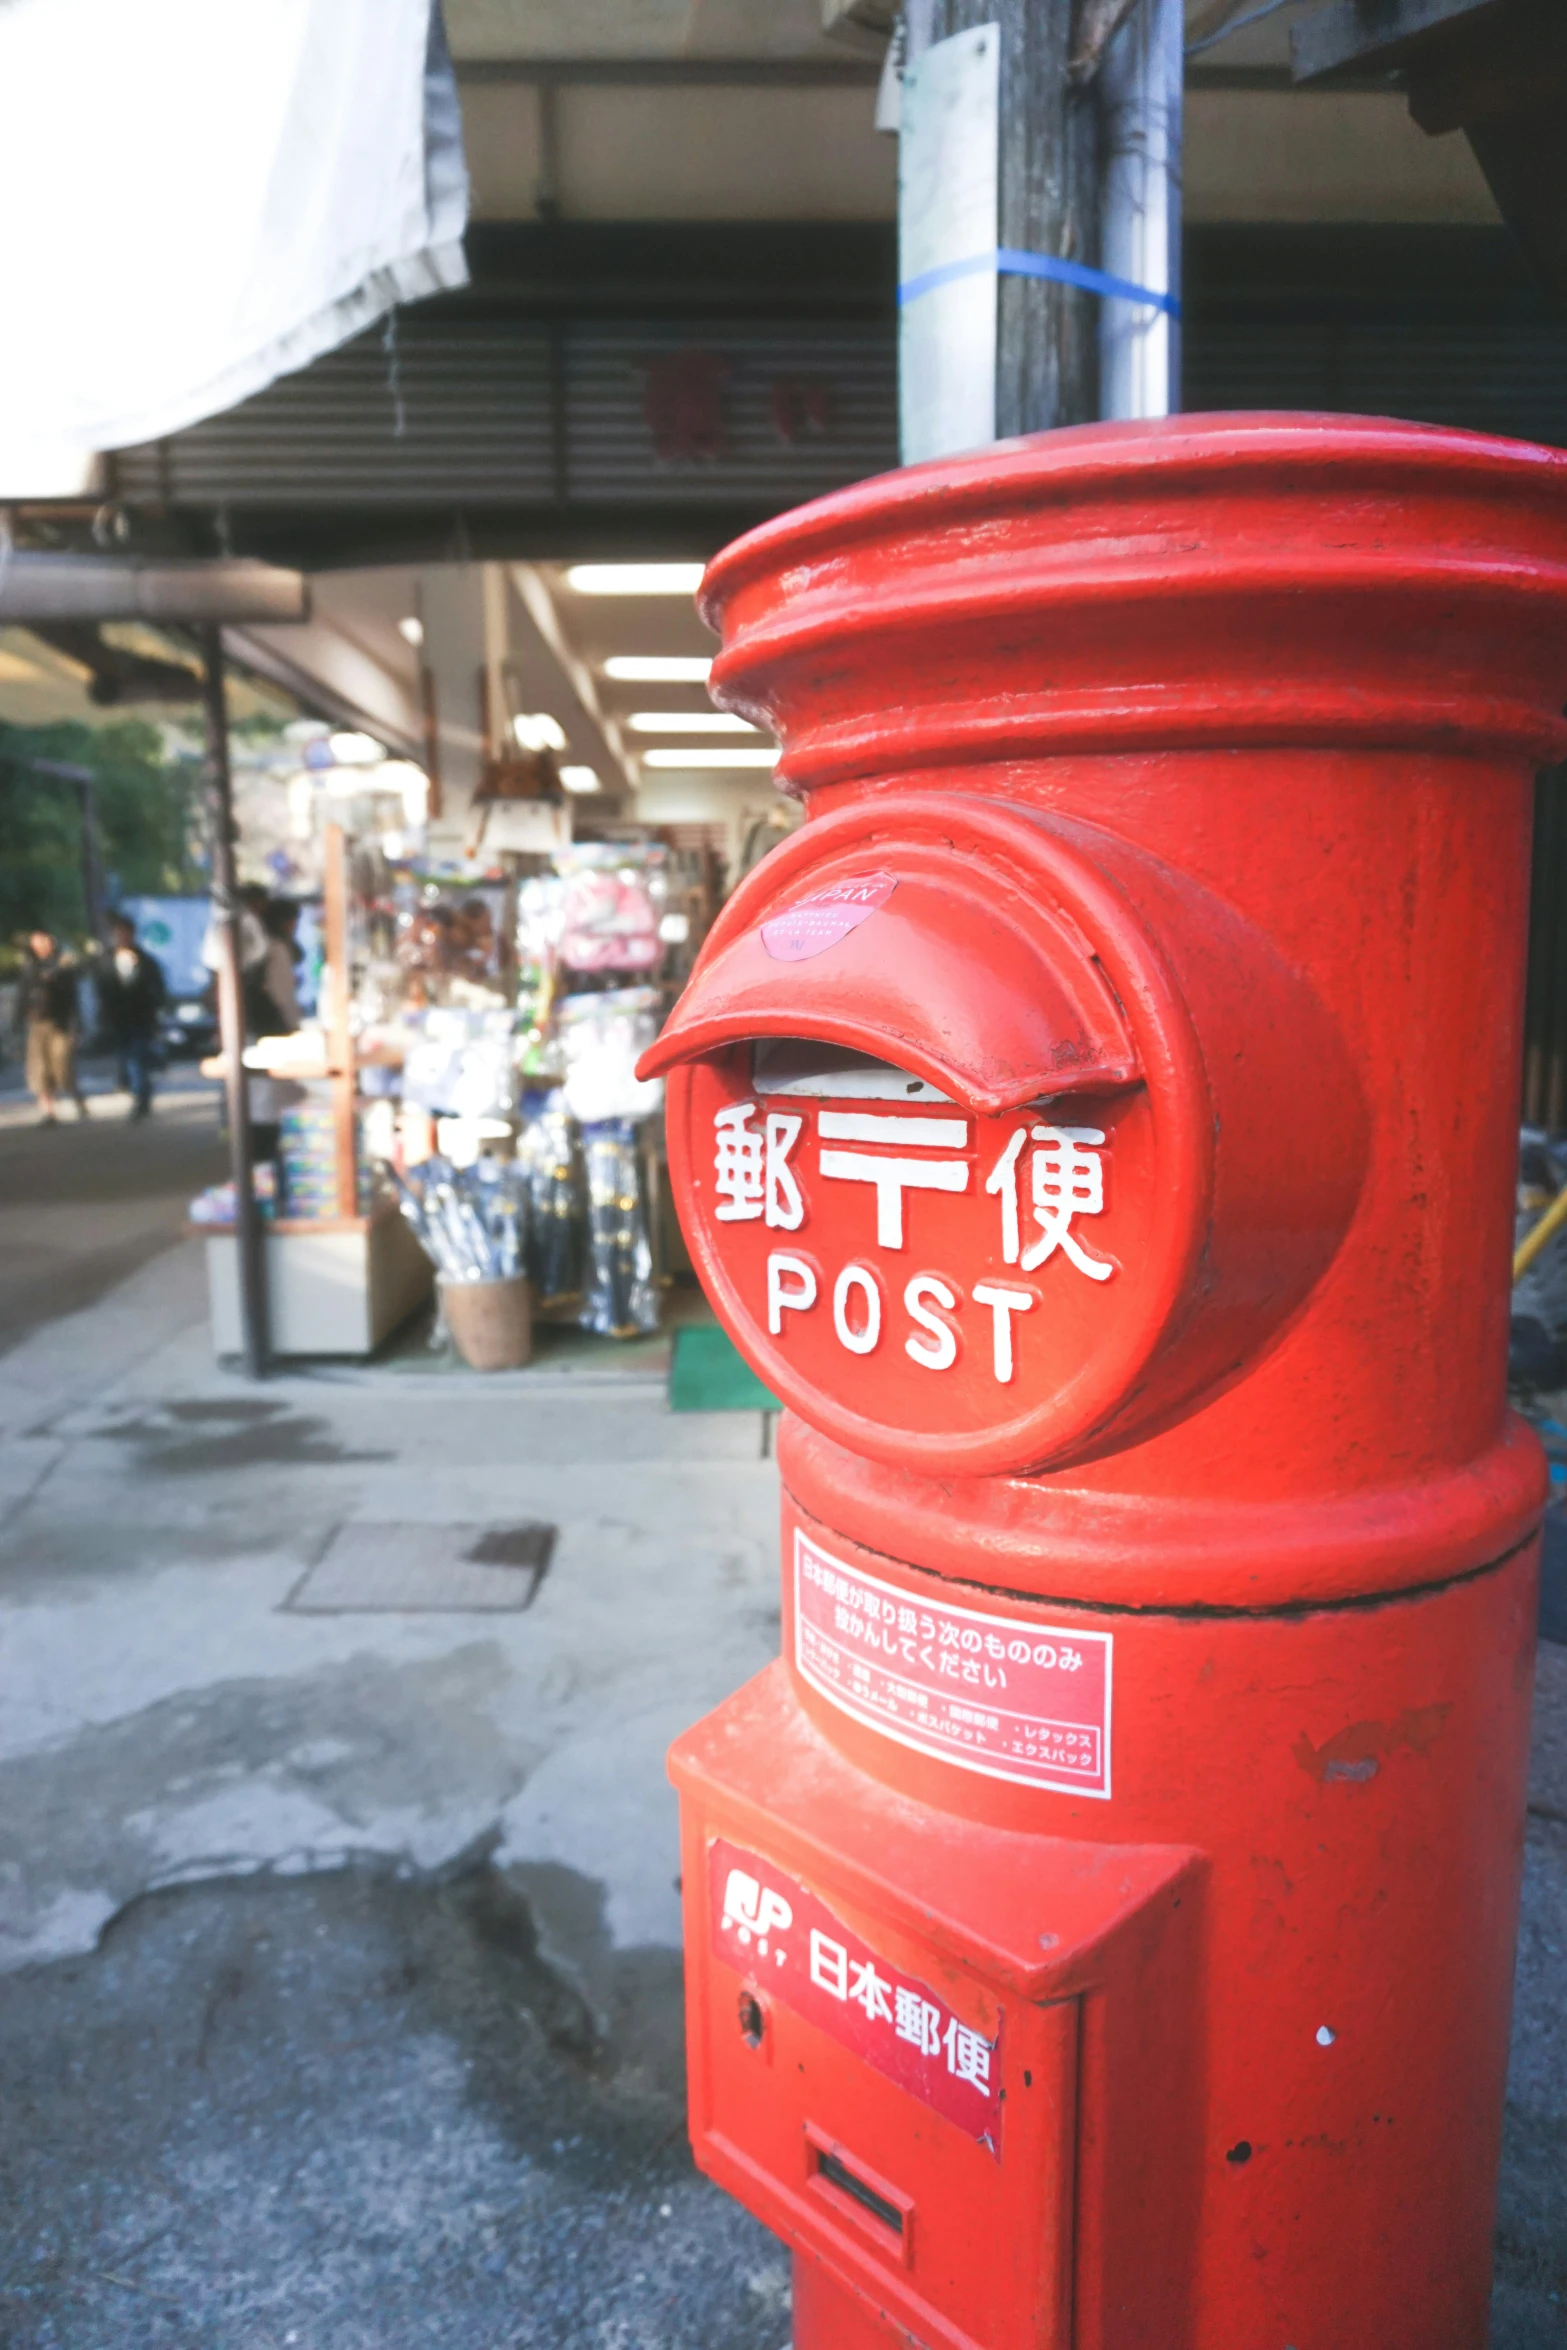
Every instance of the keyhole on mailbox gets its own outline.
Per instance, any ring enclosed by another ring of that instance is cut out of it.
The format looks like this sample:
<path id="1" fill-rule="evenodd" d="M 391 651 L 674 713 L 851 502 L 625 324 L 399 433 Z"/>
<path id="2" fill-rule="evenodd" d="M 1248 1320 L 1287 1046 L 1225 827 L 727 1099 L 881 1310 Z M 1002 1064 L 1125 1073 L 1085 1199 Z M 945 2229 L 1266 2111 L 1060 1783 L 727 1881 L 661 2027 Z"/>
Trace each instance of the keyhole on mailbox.
<path id="1" fill-rule="evenodd" d="M 751 2048 L 759 2047 L 764 2037 L 766 2021 L 764 2009 L 756 1996 L 748 1991 L 742 1991 L 739 1998 L 738 2007 L 741 2036 Z"/>

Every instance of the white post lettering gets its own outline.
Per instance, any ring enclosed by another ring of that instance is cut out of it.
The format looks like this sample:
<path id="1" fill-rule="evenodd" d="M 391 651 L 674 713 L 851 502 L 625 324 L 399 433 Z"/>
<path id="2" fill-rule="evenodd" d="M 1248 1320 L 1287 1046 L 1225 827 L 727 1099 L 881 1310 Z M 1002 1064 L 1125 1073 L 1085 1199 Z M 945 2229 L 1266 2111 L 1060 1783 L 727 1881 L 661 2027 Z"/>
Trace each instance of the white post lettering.
<path id="1" fill-rule="evenodd" d="M 764 1159 L 764 1134 L 749 1125 L 757 1105 L 749 1100 L 723 1109 L 715 1115 L 715 1166 L 716 1218 L 724 1221 L 753 1220 L 762 1217 L 764 1201 L 763 1163 Z"/>
<path id="2" fill-rule="evenodd" d="M 956 1306 L 956 1296 L 948 1284 L 937 1276 L 926 1274 L 911 1278 L 904 1291 L 904 1305 L 911 1317 L 929 1336 L 923 1339 L 910 1335 L 905 1341 L 905 1351 L 914 1362 L 933 1371 L 949 1369 L 957 1358 L 957 1337 L 951 1325 L 930 1309 L 933 1303 L 951 1312 Z"/>
<path id="3" fill-rule="evenodd" d="M 971 1292 L 975 1302 L 991 1307 L 993 1318 L 993 1351 L 994 1375 L 999 1384 L 1011 1383 L 1014 1373 L 1014 1355 L 1011 1316 L 1030 1310 L 1035 1302 L 1032 1292 L 993 1284 L 977 1284 Z"/>
<path id="4" fill-rule="evenodd" d="M 802 1311 L 814 1306 L 818 1296 L 816 1273 L 804 1259 L 782 1251 L 772 1251 L 767 1258 L 768 1330 L 774 1336 L 781 1335 L 783 1311 L 787 1310 Z M 785 1280 L 791 1276 L 796 1286 L 786 1289 Z"/>
<path id="5" fill-rule="evenodd" d="M 862 1265 L 850 1264 L 838 1274 L 833 1293 L 834 1328 L 841 1344 L 853 1354 L 864 1355 L 872 1352 L 879 1340 L 882 1308 L 879 1288 L 870 1272 Z M 857 1286 L 865 1297 L 865 1324 L 858 1333 L 853 1330 L 848 1319 L 847 1306 L 850 1293 Z"/>
<path id="6" fill-rule="evenodd" d="M 799 1185 L 787 1162 L 804 1124 L 801 1116 L 769 1111 L 765 1124 L 765 1220 L 769 1227 L 794 1231 L 805 1221 L 804 1205 Z"/>
<path id="7" fill-rule="evenodd" d="M 968 1144 L 968 1124 L 965 1119 L 949 1120 L 920 1115 L 822 1111 L 819 1116 L 818 1130 L 820 1141 L 868 1143 L 905 1149 L 910 1147 L 962 1151 Z"/>
<path id="8" fill-rule="evenodd" d="M 1018 1159 L 1028 1135 L 1027 1127 L 1019 1127 L 1014 1132 L 1005 1150 L 992 1170 L 985 1184 L 986 1194 L 999 1194 L 1002 1214 L 1003 1259 L 1006 1264 L 1016 1264 L 1019 1258 L 1020 1242 L 1016 1168 Z"/>
<path id="9" fill-rule="evenodd" d="M 1020 1259 L 1022 1271 L 1032 1270 L 1060 1247 L 1081 1272 L 1098 1283 L 1111 1278 L 1113 1265 L 1088 1253 L 1070 1231 L 1071 1219 L 1078 1215 L 1099 1215 L 1104 1207 L 1103 1170 L 1099 1152 L 1106 1139 L 1102 1129 L 1060 1128 L 1046 1125 L 1031 1129 L 1036 1146 L 1032 1162 L 1033 1217 L 1042 1228 L 1042 1238 L 1032 1243 Z"/>
<path id="10" fill-rule="evenodd" d="M 877 1241 L 881 1246 L 901 1249 L 904 1244 L 903 1195 L 905 1188 L 959 1194 L 967 1189 L 969 1168 L 965 1161 L 920 1161 L 898 1158 L 877 1158 L 858 1152 L 822 1149 L 818 1160 L 822 1178 L 875 1184 L 877 1194 Z"/>

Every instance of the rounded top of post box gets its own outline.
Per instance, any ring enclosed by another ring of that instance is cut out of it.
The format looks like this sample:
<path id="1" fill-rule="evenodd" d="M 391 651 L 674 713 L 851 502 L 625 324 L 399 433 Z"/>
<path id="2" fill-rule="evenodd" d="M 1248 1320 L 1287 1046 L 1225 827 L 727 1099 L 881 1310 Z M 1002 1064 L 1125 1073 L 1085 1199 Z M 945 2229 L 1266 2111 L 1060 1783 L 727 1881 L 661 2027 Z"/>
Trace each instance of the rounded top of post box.
<path id="1" fill-rule="evenodd" d="M 779 786 L 799 792 L 911 765 L 1079 749 L 1279 740 L 1492 747 L 1540 761 L 1566 756 L 1560 619 L 1567 596 L 1567 452 L 1450 429 L 1388 420 L 1265 412 L 1062 429 L 872 478 L 769 521 L 723 550 L 709 566 L 698 603 L 724 642 L 711 674 L 714 698 L 772 726 L 784 744 Z"/>

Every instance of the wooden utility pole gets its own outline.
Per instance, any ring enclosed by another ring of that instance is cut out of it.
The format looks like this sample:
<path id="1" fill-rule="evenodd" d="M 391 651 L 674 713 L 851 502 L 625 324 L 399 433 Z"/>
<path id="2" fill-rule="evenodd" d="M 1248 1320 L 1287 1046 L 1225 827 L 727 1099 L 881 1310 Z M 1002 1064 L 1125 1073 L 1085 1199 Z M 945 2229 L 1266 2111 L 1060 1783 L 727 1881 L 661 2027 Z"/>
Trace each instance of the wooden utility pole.
<path id="1" fill-rule="evenodd" d="M 1093 92 L 1071 78 L 1075 17 L 1074 0 L 936 0 L 930 16 L 930 40 L 991 23 L 1000 31 L 999 246 L 1095 266 L 1099 262 L 1097 220 L 1097 120 Z M 1078 287 L 1041 278 L 1003 273 L 998 288 L 996 435 L 1003 438 L 1098 417 L 1098 308 L 1096 296 Z"/>
<path id="2" fill-rule="evenodd" d="M 900 102 L 900 429 L 905 462 L 957 454 L 992 440 L 1105 418 L 1158 418 L 1179 406 L 1180 163 L 1183 62 L 1183 0 L 907 0 Z"/>

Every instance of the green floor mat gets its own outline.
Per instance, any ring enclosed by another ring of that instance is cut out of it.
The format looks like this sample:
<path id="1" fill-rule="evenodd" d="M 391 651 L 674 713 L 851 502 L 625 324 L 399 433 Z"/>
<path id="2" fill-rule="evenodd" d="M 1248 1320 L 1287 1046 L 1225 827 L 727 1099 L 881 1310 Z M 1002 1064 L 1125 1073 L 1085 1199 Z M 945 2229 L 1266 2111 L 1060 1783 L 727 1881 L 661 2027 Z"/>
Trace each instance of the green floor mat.
<path id="1" fill-rule="evenodd" d="M 674 1333 L 669 1382 L 669 1403 L 674 1411 L 757 1410 L 778 1411 L 780 1403 L 745 1364 L 725 1332 L 714 1324 L 679 1327 Z"/>

